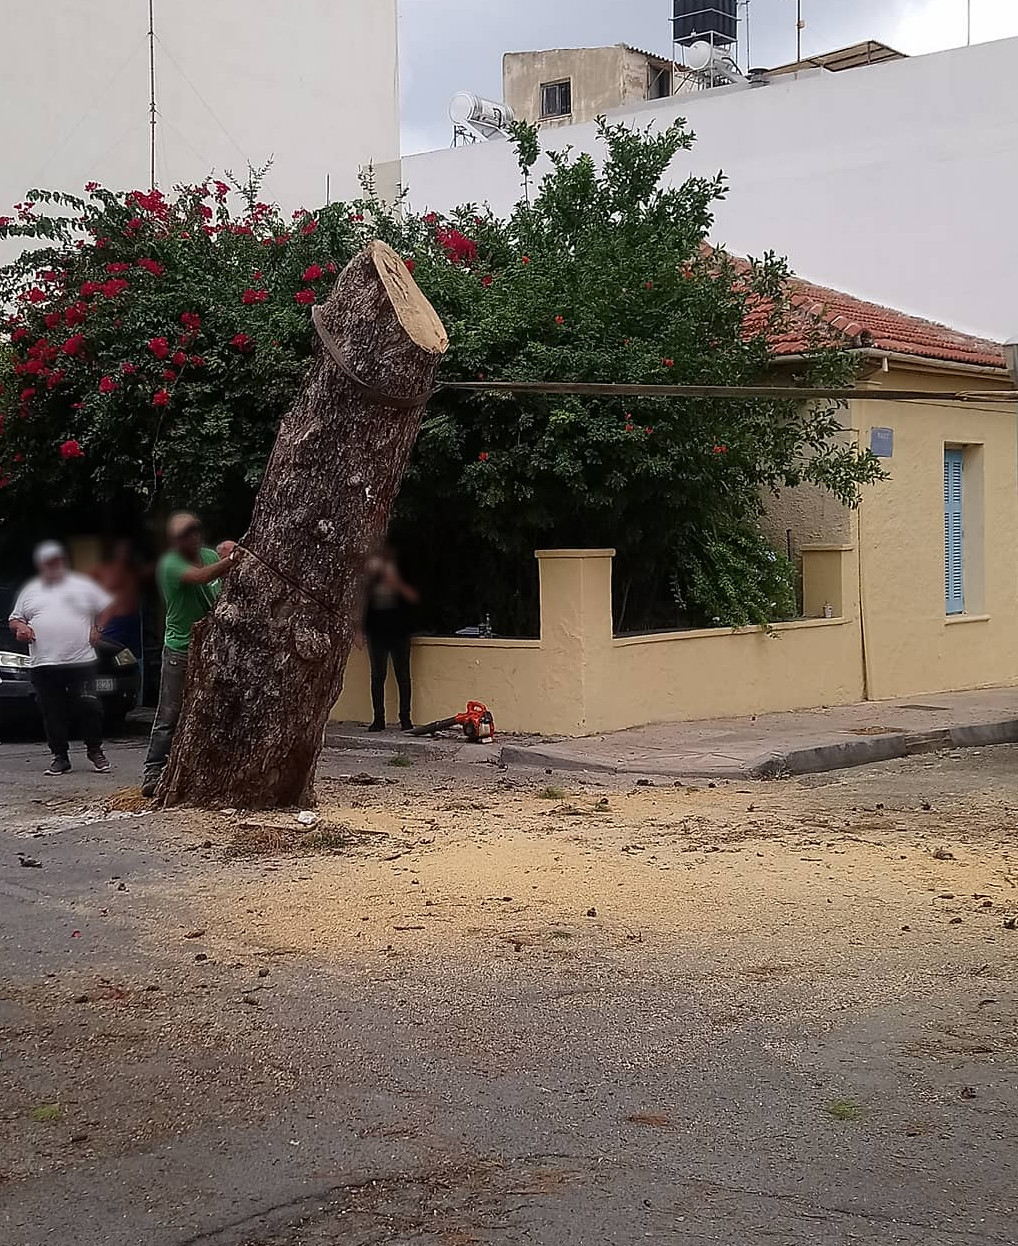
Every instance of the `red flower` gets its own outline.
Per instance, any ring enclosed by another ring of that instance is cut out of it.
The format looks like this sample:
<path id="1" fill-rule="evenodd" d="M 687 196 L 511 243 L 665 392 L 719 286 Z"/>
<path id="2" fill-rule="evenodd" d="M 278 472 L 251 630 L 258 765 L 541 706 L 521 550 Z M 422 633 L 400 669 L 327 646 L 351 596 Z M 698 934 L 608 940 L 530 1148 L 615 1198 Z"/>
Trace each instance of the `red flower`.
<path id="1" fill-rule="evenodd" d="M 37 391 L 35 387 L 28 387 L 21 391 L 20 396 L 20 401 L 23 403 L 27 403 L 36 395 Z"/>
<path id="2" fill-rule="evenodd" d="M 448 260 L 454 264 L 464 264 L 469 265 L 475 262 L 478 254 L 477 245 L 460 231 L 456 229 L 441 229 L 436 232 L 436 239 L 445 252 Z"/>
<path id="3" fill-rule="evenodd" d="M 674 366 L 674 362 L 671 358 L 666 358 L 662 361 L 665 368 L 671 368 Z"/>
<path id="4" fill-rule="evenodd" d="M 192 333 L 196 333 L 200 330 L 201 320 L 200 316 L 194 313 L 185 312 L 181 315 L 180 320 L 183 325 Z"/>
<path id="5" fill-rule="evenodd" d="M 326 265 L 326 271 L 330 274 L 334 275 L 337 271 L 337 266 L 333 261 L 329 261 Z"/>
<path id="6" fill-rule="evenodd" d="M 715 455 L 721 455 L 727 453 L 727 446 L 718 444 L 714 444 L 713 451 Z"/>
<path id="7" fill-rule="evenodd" d="M 125 234 L 129 236 L 141 229 L 144 223 L 142 219 L 136 217 L 129 221 L 125 229 Z"/>
<path id="8" fill-rule="evenodd" d="M 213 219 L 214 213 L 212 209 L 207 205 L 200 205 L 200 214 L 204 220 L 208 221 Z"/>
<path id="9" fill-rule="evenodd" d="M 108 245 L 108 239 L 104 238 L 96 238 L 95 243 L 95 247 L 98 249 L 105 249 Z"/>
<path id="10" fill-rule="evenodd" d="M 63 370 L 55 370 L 47 377 L 47 388 L 51 390 L 61 383 L 66 378 L 66 372 Z"/>
<path id="11" fill-rule="evenodd" d="M 653 431 L 654 431 L 652 427 L 647 427 L 645 430 L 646 435 L 652 435 Z"/>
<path id="12" fill-rule="evenodd" d="M 240 350 L 247 350 L 253 345 L 253 341 L 247 334 L 240 332 L 230 341 L 230 345 L 235 347 Z"/>
<path id="13" fill-rule="evenodd" d="M 95 181 L 90 181 L 85 184 L 85 188 L 86 192 L 91 193 L 99 189 L 99 183 Z"/>
<path id="14" fill-rule="evenodd" d="M 415 269 L 415 261 L 412 257 L 404 260 L 405 267 L 407 268 L 408 272 L 413 273 Z"/>
<path id="15" fill-rule="evenodd" d="M 121 367 L 122 374 L 126 376 L 137 374 L 138 369 L 132 362 L 124 362 Z"/>
<path id="16" fill-rule="evenodd" d="M 101 286 L 101 291 L 106 298 L 110 299 L 114 298 L 125 291 L 129 288 L 129 283 L 121 278 L 112 278 Z"/>
<path id="17" fill-rule="evenodd" d="M 162 276 L 165 271 L 164 265 L 157 261 L 147 258 L 143 258 L 138 261 L 138 266 L 147 271 L 154 276 Z"/>
<path id="18" fill-rule="evenodd" d="M 178 378 L 176 372 L 172 369 L 166 369 L 162 374 L 162 379 L 169 381 L 174 381 Z"/>
<path id="19" fill-rule="evenodd" d="M 252 275 L 252 280 L 256 283 L 262 283 L 263 277 L 261 271 L 255 271 Z"/>
<path id="20" fill-rule="evenodd" d="M 363 214 L 358 213 L 356 214 L 350 214 L 349 217 L 350 222 L 357 223 L 362 223 L 365 219 Z"/>
<path id="21" fill-rule="evenodd" d="M 44 318 L 44 322 L 47 328 L 51 329 L 56 327 L 61 324 L 63 320 L 62 312 L 56 311 L 47 314 Z"/>
<path id="22" fill-rule="evenodd" d="M 169 343 L 166 337 L 159 336 L 152 339 L 148 342 L 148 347 L 151 353 L 158 359 L 165 359 L 170 355 Z"/>
<path id="23" fill-rule="evenodd" d="M 170 395 L 167 390 L 161 389 L 153 395 L 153 405 L 158 406 L 165 406 L 169 404 L 170 399 Z"/>
<path id="24" fill-rule="evenodd" d="M 479 455 L 479 461 L 483 463 L 488 461 L 489 455 L 487 451 L 482 451 Z"/>
<path id="25" fill-rule="evenodd" d="M 304 271 L 302 279 L 306 282 L 310 283 L 320 279 L 324 276 L 324 270 L 319 264 L 313 264 Z"/>
<path id="26" fill-rule="evenodd" d="M 221 181 L 216 180 L 214 183 L 216 199 L 221 202 L 226 198 L 229 192 L 229 186 Z"/>
<path id="27" fill-rule="evenodd" d="M 13 218 L 7 217 L 0 217 L 0 229 L 5 229 L 13 223 Z"/>
<path id="28" fill-rule="evenodd" d="M 565 321 L 563 315 L 557 315 L 555 318 L 556 325 L 560 326 L 564 325 Z"/>
<path id="29" fill-rule="evenodd" d="M 625 430 L 627 433 L 631 433 L 635 430 L 635 426 L 631 423 L 627 423 L 625 426 Z"/>
<path id="30" fill-rule="evenodd" d="M 306 289 L 296 292 L 294 298 L 299 304 L 306 305 L 314 304 L 315 298 L 315 292 L 311 289 Z"/>
<path id="31" fill-rule="evenodd" d="M 195 355 L 196 356 L 191 356 L 190 361 L 191 366 L 196 367 L 202 367 L 206 366 L 206 361 L 204 357 Z"/>
<path id="32" fill-rule="evenodd" d="M 62 344 L 61 349 L 63 353 L 69 356 L 77 356 L 82 350 L 85 342 L 84 335 L 80 334 L 76 334 L 69 338 Z"/>
<path id="33" fill-rule="evenodd" d="M 251 305 L 266 301 L 268 297 L 268 293 L 265 289 L 258 290 L 251 288 L 247 288 L 242 295 L 242 303 L 245 305 Z"/>
<path id="34" fill-rule="evenodd" d="M 304 236 L 309 236 L 317 230 L 318 226 L 318 221 L 312 218 L 302 227 L 301 232 Z"/>
<path id="35" fill-rule="evenodd" d="M 493 277 L 490 275 L 485 275 L 481 280 L 482 287 L 486 288 L 490 288 L 493 283 Z"/>
<path id="36" fill-rule="evenodd" d="M 288 234 L 283 234 L 276 237 L 275 241 L 277 245 L 282 246 L 289 242 L 291 236 Z"/>
<path id="37" fill-rule="evenodd" d="M 182 366 L 186 363 L 187 357 L 183 351 L 177 351 L 172 357 L 172 363 L 178 368 Z"/>
<path id="38" fill-rule="evenodd" d="M 644 288 L 649 291 L 653 289 L 653 280 L 649 280 L 645 283 Z"/>
<path id="39" fill-rule="evenodd" d="M 79 302 L 68 307 L 64 313 L 64 319 L 67 326 L 70 327 L 84 323 L 87 315 L 87 306 Z"/>
<path id="40" fill-rule="evenodd" d="M 32 303 L 38 303 L 46 300 L 48 296 L 45 291 L 37 287 L 32 287 L 27 294 L 27 299 Z"/>
<path id="41" fill-rule="evenodd" d="M 18 342 L 28 337 L 28 330 L 22 327 L 15 330 L 12 335 L 12 342 Z"/>
<path id="42" fill-rule="evenodd" d="M 159 215 L 165 214 L 167 206 L 161 192 L 157 189 L 153 189 L 148 193 L 137 191 L 131 193 L 127 198 L 145 211 Z"/>
<path id="43" fill-rule="evenodd" d="M 530 265 L 531 260 L 528 254 L 521 257 L 521 262 L 526 265 Z"/>
<path id="44" fill-rule="evenodd" d="M 109 376 L 103 376 L 99 383 L 99 392 L 103 394 L 111 394 L 117 390 L 118 384 Z"/>
<path id="45" fill-rule="evenodd" d="M 105 265 L 105 271 L 111 275 L 118 275 L 130 271 L 132 266 L 128 263 L 124 262 L 112 262 Z"/>
<path id="46" fill-rule="evenodd" d="M 103 284 L 99 282 L 90 280 L 83 283 L 80 289 L 81 296 L 87 298 L 101 292 L 103 288 Z"/>
<path id="47" fill-rule="evenodd" d="M 431 226 L 437 223 L 438 217 L 436 213 L 430 212 L 423 218 L 423 222 L 427 225 Z"/>
<path id="48" fill-rule="evenodd" d="M 78 441 L 74 439 L 70 439 L 61 444 L 60 449 L 60 455 L 66 459 L 83 457 L 84 453 Z"/>

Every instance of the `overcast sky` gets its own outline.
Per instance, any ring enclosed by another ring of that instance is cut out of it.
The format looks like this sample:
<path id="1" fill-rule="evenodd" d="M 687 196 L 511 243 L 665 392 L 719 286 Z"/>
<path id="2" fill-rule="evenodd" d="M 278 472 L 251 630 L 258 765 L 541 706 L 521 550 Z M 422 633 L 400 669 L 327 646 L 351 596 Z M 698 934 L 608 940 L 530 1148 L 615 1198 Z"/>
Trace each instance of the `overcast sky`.
<path id="1" fill-rule="evenodd" d="M 497 100 L 501 98 L 501 56 L 504 51 L 628 43 L 652 51 L 669 53 L 671 0 L 399 0 L 401 17 L 401 71 L 403 98 L 403 146 L 405 154 L 449 145 L 452 130 L 446 112 L 449 99 L 458 90 L 470 90 Z M 820 53 L 872 37 L 911 55 L 961 45 L 966 41 L 966 0 L 803 0 L 803 55 Z M 749 0 L 752 66 L 776 65 L 795 59 L 795 0 Z M 1018 35 L 1018 0 L 971 0 L 973 43 Z"/>

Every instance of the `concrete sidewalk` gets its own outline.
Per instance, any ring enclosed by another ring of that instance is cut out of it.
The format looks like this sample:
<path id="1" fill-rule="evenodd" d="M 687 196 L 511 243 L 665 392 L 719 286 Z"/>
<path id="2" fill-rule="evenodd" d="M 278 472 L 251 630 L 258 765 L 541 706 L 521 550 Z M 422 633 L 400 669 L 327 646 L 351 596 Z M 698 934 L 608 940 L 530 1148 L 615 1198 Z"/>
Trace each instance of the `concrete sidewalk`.
<path id="1" fill-rule="evenodd" d="M 974 692 L 919 696 L 891 702 L 869 702 L 852 706 L 761 715 L 751 718 L 674 723 L 636 728 L 605 735 L 547 743 L 504 742 L 500 758 L 505 763 L 562 770 L 654 775 L 691 779 L 744 779 L 829 771 L 943 749 L 1018 742 L 1018 688 L 998 688 Z"/>

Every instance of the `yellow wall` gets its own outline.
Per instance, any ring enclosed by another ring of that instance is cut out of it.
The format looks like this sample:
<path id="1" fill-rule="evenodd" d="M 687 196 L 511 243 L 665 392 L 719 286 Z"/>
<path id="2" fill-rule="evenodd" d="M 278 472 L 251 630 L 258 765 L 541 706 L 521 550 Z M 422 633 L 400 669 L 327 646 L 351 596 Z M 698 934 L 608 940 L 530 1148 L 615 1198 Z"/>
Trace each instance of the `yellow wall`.
<path id="1" fill-rule="evenodd" d="M 936 392 L 994 388 L 993 381 L 960 373 L 922 374 L 893 369 L 878 382 L 891 389 L 931 389 L 930 404 L 854 403 L 853 418 L 865 444 L 874 425 L 894 428 L 894 455 L 885 464 L 891 478 L 867 490 L 856 521 L 862 558 L 861 581 L 870 695 L 877 699 L 926 692 L 1018 683 L 1018 455 L 1014 405 L 984 407 L 937 404 Z M 946 446 L 966 447 L 964 491 L 966 507 L 965 520 L 966 614 L 949 619 L 945 608 L 943 459 Z"/>
<path id="2" fill-rule="evenodd" d="M 542 632 L 540 641 L 420 638 L 413 646 L 414 716 L 421 723 L 452 715 L 474 698 L 490 706 L 500 730 L 577 736 L 669 719 L 683 720 L 858 701 L 862 695 L 859 628 L 856 613 L 834 620 L 808 620 L 778 625 L 770 636 L 759 629 L 693 631 L 614 639 L 611 630 L 611 550 L 539 552 Z M 358 651 L 351 657 L 343 693 L 332 716 L 340 721 L 369 721 L 371 712 L 367 657 Z M 856 576 L 853 550 L 837 552 L 836 576 Z M 389 677 L 387 716 L 395 720 L 395 690 Z"/>

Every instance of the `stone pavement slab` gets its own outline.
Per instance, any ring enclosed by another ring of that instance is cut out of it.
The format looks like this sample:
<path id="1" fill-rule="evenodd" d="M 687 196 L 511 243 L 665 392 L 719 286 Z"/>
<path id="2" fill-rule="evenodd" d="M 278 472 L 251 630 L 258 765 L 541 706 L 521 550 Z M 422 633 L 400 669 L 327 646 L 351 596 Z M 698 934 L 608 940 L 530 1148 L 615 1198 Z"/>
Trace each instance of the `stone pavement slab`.
<path id="1" fill-rule="evenodd" d="M 529 744 L 503 743 L 501 758 L 504 763 L 564 770 L 653 775 L 690 779 L 743 779 L 823 772 L 939 750 L 1018 742 L 1018 687 L 959 693 L 929 694 L 895 700 L 738 718 L 659 724 L 586 738 Z"/>

